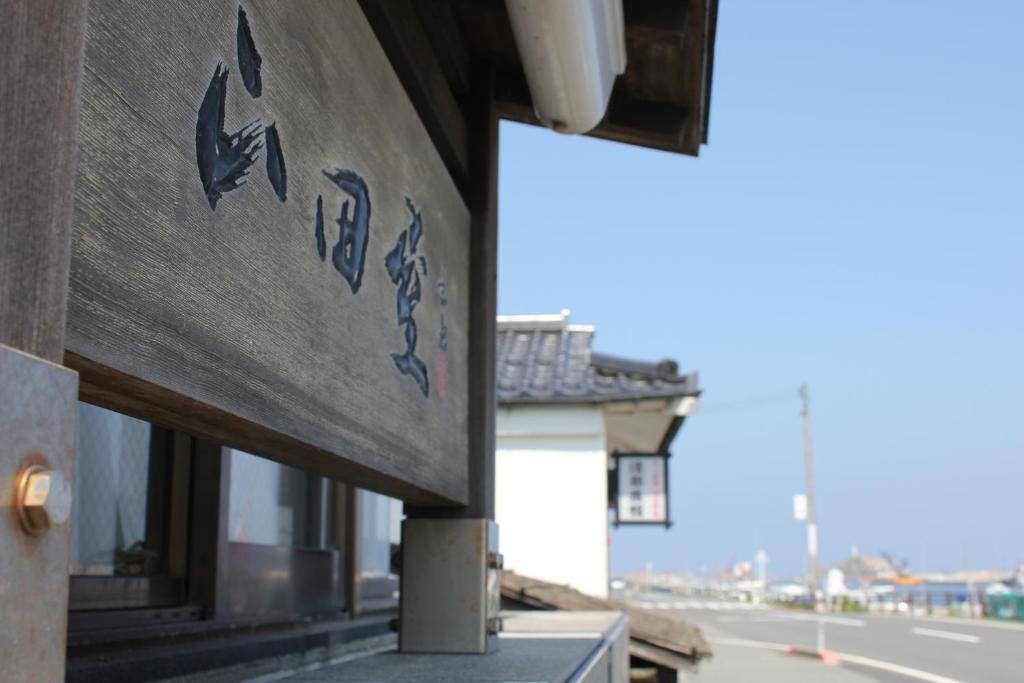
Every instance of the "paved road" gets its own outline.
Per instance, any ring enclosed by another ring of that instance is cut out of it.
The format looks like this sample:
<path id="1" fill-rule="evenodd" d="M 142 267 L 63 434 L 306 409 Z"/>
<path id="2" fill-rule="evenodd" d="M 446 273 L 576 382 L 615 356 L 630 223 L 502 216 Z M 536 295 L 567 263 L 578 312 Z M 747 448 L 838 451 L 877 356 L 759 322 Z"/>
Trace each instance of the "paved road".
<path id="1" fill-rule="evenodd" d="M 859 679 L 892 682 L 919 680 L 941 683 L 960 682 L 995 683 L 1024 681 L 1024 626 L 1002 622 L 898 616 L 824 615 L 823 619 L 826 648 L 839 654 L 843 666 L 835 668 L 823 666 L 821 676 L 805 680 L 837 681 L 854 680 L 842 676 L 853 673 L 867 677 Z M 746 657 L 768 662 L 774 661 L 770 655 L 798 659 L 782 653 L 790 646 L 815 650 L 818 625 L 818 615 L 798 611 L 762 608 L 740 603 L 679 599 L 657 594 L 636 596 L 632 599 L 636 604 L 679 615 L 703 628 L 715 647 L 717 659 L 724 665 L 725 658 Z M 708 666 L 708 675 L 719 664 Z M 699 675 L 693 680 L 706 680 Z"/>

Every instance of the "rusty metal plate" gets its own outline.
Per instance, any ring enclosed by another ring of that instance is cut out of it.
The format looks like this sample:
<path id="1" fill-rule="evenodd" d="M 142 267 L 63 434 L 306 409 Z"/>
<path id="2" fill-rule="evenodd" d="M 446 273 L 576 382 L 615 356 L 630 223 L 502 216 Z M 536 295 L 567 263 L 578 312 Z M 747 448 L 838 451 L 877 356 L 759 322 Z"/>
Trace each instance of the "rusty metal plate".
<path id="1" fill-rule="evenodd" d="M 33 464 L 61 473 L 69 487 L 73 477 L 76 406 L 78 387 L 78 373 L 0 344 L 0 681 L 7 683 L 46 683 L 64 681 L 70 540 L 70 521 L 33 536 L 24 530 L 15 502 L 18 473 Z"/>

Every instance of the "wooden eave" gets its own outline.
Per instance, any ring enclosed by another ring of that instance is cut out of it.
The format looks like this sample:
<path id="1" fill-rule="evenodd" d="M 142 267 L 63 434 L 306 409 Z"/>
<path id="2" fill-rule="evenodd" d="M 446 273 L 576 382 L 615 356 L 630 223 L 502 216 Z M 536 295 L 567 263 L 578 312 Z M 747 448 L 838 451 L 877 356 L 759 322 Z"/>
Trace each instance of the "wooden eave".
<path id="1" fill-rule="evenodd" d="M 627 70 L 617 80 L 606 115 L 601 124 L 587 135 L 605 139 L 695 156 L 707 139 L 711 76 L 718 0 L 623 0 L 627 51 Z M 499 110 L 503 118 L 529 124 L 538 125 L 503 0 L 451 0 L 460 23 L 465 43 L 473 58 L 491 62 L 496 69 Z"/>
<path id="2" fill-rule="evenodd" d="M 497 111 L 502 118 L 539 126 L 503 0 L 358 0 L 457 185 L 465 192 L 471 156 L 467 118 L 471 85 L 483 70 L 493 73 Z M 714 48 L 718 0 L 623 0 L 628 63 L 625 73 L 617 79 L 605 118 L 589 136 L 694 156 L 707 141 Z"/>

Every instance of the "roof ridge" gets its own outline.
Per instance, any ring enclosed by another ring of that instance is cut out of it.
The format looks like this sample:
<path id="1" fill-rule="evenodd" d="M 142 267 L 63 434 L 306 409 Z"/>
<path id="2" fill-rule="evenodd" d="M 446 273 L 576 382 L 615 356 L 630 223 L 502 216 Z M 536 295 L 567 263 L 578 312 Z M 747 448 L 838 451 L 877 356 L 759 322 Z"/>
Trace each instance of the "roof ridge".
<path id="1" fill-rule="evenodd" d="M 591 363 L 596 369 L 635 375 L 647 375 L 671 383 L 687 382 L 688 375 L 679 375 L 679 366 L 675 360 L 668 358 L 653 362 L 628 358 L 594 351 L 591 356 Z"/>

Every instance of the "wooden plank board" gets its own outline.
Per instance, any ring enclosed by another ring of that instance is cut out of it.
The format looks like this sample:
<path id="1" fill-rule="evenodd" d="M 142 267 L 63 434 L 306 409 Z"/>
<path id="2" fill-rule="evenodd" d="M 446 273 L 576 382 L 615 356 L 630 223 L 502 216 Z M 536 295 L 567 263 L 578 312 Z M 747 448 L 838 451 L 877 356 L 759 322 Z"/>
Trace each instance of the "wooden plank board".
<path id="1" fill-rule="evenodd" d="M 503 597 L 534 608 L 580 611 L 595 610 L 613 610 L 625 613 L 629 617 L 630 638 L 696 660 L 712 653 L 699 628 L 683 620 L 666 616 L 652 610 L 613 600 L 603 599 L 584 594 L 566 585 L 555 584 L 505 570 L 501 576 L 501 592 Z"/>
<path id="2" fill-rule="evenodd" d="M 242 3 L 248 32 L 240 24 L 239 3 L 216 0 L 138 1 L 93 0 L 89 7 L 81 121 L 81 155 L 76 198 L 67 335 L 68 363 L 82 372 L 83 395 L 102 404 L 420 504 L 461 504 L 467 501 L 467 385 L 470 214 L 356 1 L 308 0 L 301 3 Z M 230 189 L 229 162 L 244 162 L 247 131 L 251 149 L 278 140 L 277 153 L 263 148 L 241 187 Z M 400 323 L 401 291 L 413 299 L 417 279 L 422 296 L 410 315 L 417 331 L 414 353 L 406 355 L 409 322 Z M 363 246 L 354 227 L 343 245 L 337 220 L 346 202 L 347 223 L 355 223 L 369 204 L 368 238 Z M 283 156 L 286 185 L 272 183 L 267 157 Z M 413 208 L 421 215 L 422 236 L 413 251 Z M 224 88 L 222 135 L 218 136 L 217 88 Z M 405 232 L 404 254 L 393 253 L 394 274 L 384 262 Z M 360 200 L 352 172 L 365 183 L 370 201 Z M 259 76 L 241 73 L 246 62 L 259 64 Z M 318 202 L 322 207 L 323 239 L 316 236 Z M 275 137 L 246 124 L 274 124 Z M 426 376 L 417 378 L 415 359 L 422 361 Z M 361 276 L 355 265 L 366 248 Z"/>
<path id="3" fill-rule="evenodd" d="M 469 144 L 466 120 L 425 28 L 418 17 L 420 12 L 434 13 L 423 0 L 361 0 L 360 4 L 414 105 L 420 113 L 426 127 L 437 144 L 441 155 L 460 188 L 464 188 L 469 164 Z"/>
<path id="4" fill-rule="evenodd" d="M 86 6 L 85 0 L 5 0 L 0 6 L 0 135 L 4 148 L 0 169 L 0 342 L 58 363 L 63 353 L 77 137 L 77 122 Z"/>

